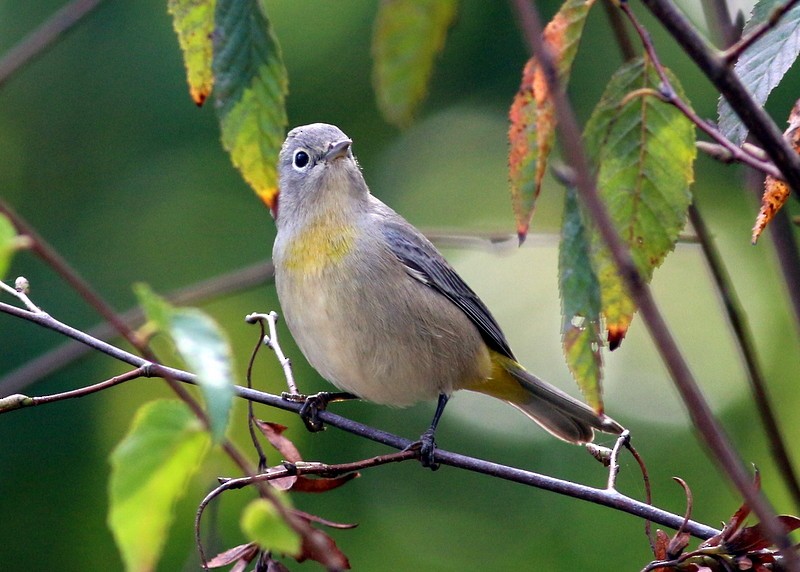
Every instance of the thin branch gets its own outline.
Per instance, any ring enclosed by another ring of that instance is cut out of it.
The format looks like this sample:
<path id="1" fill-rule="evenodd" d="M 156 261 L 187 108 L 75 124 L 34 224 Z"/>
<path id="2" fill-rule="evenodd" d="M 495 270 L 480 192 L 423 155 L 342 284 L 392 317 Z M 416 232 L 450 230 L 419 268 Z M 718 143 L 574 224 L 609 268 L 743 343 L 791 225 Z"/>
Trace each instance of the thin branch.
<path id="1" fill-rule="evenodd" d="M 741 461 L 713 415 L 653 298 L 652 293 L 635 266 L 629 250 L 622 241 L 598 192 L 582 147 L 580 130 L 570 104 L 560 86 L 552 55 L 542 40 L 543 29 L 536 9 L 526 0 L 515 0 L 514 5 L 531 44 L 532 51 L 540 63 L 553 98 L 564 154 L 575 173 L 576 186 L 581 198 L 592 216 L 630 294 L 638 306 L 640 314 L 681 396 L 693 422 L 718 463 L 759 518 L 766 535 L 779 548 L 791 570 L 798 570 L 798 557 L 785 533 L 777 523 L 774 511 L 768 502 L 752 484 L 750 478 Z M 796 173 L 785 173 L 800 182 L 800 167 Z M 792 160 L 800 166 L 800 159 L 795 155 Z M 657 0 L 642 0 L 650 6 Z M 780 148 L 786 146 L 781 137 Z M 762 139 L 762 143 L 773 143 Z"/>
<path id="2" fill-rule="evenodd" d="M 718 51 L 710 46 L 678 8 L 669 0 L 640 0 L 667 30 L 723 96 L 782 173 L 784 178 L 794 190 L 800 190 L 800 158 L 783 137 L 781 132 L 763 108 L 752 97 L 734 72 L 725 62 Z"/>
<path id="3" fill-rule="evenodd" d="M 264 261 L 226 273 L 175 291 L 164 296 L 172 303 L 180 305 L 196 303 L 238 293 L 268 282 L 274 277 L 274 267 L 271 261 Z M 78 342 L 69 341 L 28 362 L 0 378 L 0 395 L 21 391 L 36 380 L 43 378 L 85 355 L 91 352 L 90 348 Z M 144 316 L 140 307 L 137 306 L 119 315 L 120 319 L 130 328 L 138 327 L 144 322 Z M 107 341 L 114 337 L 116 330 L 106 321 L 86 331 L 90 336 Z"/>
<path id="4" fill-rule="evenodd" d="M 768 19 L 755 27 L 748 35 L 741 38 L 735 43 L 729 47 L 721 54 L 722 58 L 729 66 L 734 64 L 738 60 L 742 53 L 760 39 L 776 25 L 783 16 L 797 4 L 799 0 L 788 0 L 785 4 L 776 8 L 770 15 Z"/>
<path id="5" fill-rule="evenodd" d="M 269 329 L 269 335 L 264 337 L 264 344 L 274 352 L 283 370 L 288 389 L 290 395 L 296 396 L 300 395 L 295 384 L 290 359 L 286 357 L 278 341 L 277 326 L 278 314 L 272 311 L 267 314 L 251 313 L 245 318 L 248 323 L 255 323 L 257 322 L 263 326 L 263 322 L 266 321 Z"/>
<path id="6" fill-rule="evenodd" d="M 459 468 L 519 483 L 609 507 L 674 528 L 681 526 L 682 517 L 610 490 L 595 488 L 443 450 L 437 448 L 437 462 Z M 147 360 L 92 337 L 44 313 L 37 313 L 0 302 L 0 311 L 34 323 L 63 335 L 79 341 L 102 353 L 135 367 L 143 367 L 148 364 Z M 408 448 L 413 441 L 362 424 L 322 409 L 318 414 L 320 420 L 327 424 L 364 438 L 401 450 Z M 234 386 L 234 393 L 241 398 L 298 414 L 303 404 L 284 399 L 279 396 L 239 386 Z M 195 376 L 191 373 L 157 364 L 153 364 L 145 371 L 151 376 L 169 375 L 172 379 L 191 384 L 195 384 Z M 710 538 L 720 531 L 701 523 L 691 522 L 686 529 L 697 538 Z"/>
<path id="7" fill-rule="evenodd" d="M 728 47 L 735 43 L 741 34 L 734 23 L 729 10 L 728 3 L 724 1 L 714 0 L 702 0 L 702 6 L 706 21 L 717 37 L 723 47 Z"/>
<path id="8" fill-rule="evenodd" d="M 7 52 L 0 60 L 0 88 L 13 76 L 13 74 L 31 62 L 51 47 L 86 16 L 94 10 L 104 0 L 75 0 L 60 9 L 26 37 Z"/>
<path id="9" fill-rule="evenodd" d="M 659 93 L 663 101 L 675 107 L 695 125 L 720 145 L 729 153 L 733 160 L 750 166 L 780 179 L 784 178 L 775 165 L 761 157 L 751 156 L 749 147 L 740 147 L 735 145 L 722 134 L 714 124 L 703 119 L 684 101 L 677 94 L 671 83 L 665 68 L 661 63 L 650 36 L 646 29 L 641 25 L 631 10 L 628 3 L 624 2 L 620 4 L 620 8 L 626 15 L 639 36 L 646 52 L 660 78 L 661 82 Z"/>
<path id="10" fill-rule="evenodd" d="M 620 14 L 615 2 L 612 0 L 604 0 L 603 5 L 617 44 L 619 48 L 624 61 L 629 61 L 635 57 L 636 53 L 626 28 L 624 20 L 620 16 Z"/>
<path id="11" fill-rule="evenodd" d="M 758 361 L 754 340 L 748 321 L 721 256 L 705 223 L 704 218 L 694 203 L 689 209 L 690 221 L 696 232 L 707 264 L 711 272 L 714 282 L 723 302 L 726 315 L 744 363 L 754 400 L 777 466 L 796 505 L 800 508 L 800 486 L 797 475 L 790 460 L 788 450 L 780 430 L 768 396 L 766 381 Z"/>
<path id="12" fill-rule="evenodd" d="M 101 382 L 69 391 L 42 396 L 29 397 L 18 394 L 11 395 L 0 399 L 0 413 L 16 409 L 46 404 L 64 400 L 82 397 L 101 391 L 122 383 L 135 379 L 148 376 L 146 372 L 148 366 L 143 366 Z"/>

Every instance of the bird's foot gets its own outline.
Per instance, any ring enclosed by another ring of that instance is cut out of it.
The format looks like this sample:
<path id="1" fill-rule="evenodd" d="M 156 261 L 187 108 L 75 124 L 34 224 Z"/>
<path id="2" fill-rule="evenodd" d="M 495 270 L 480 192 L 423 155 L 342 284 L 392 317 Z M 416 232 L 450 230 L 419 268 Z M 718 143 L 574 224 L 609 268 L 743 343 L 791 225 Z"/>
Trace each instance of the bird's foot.
<path id="1" fill-rule="evenodd" d="M 320 392 L 313 395 L 307 395 L 283 393 L 281 397 L 290 401 L 303 403 L 299 412 L 299 414 L 309 432 L 316 432 L 324 430 L 324 424 L 319 417 L 319 412 L 326 410 L 329 403 L 353 399 L 357 399 L 357 396 L 344 392 Z"/>
<path id="2" fill-rule="evenodd" d="M 422 433 L 419 440 L 413 443 L 406 448 L 406 450 L 418 450 L 419 460 L 422 466 L 430 469 L 433 471 L 438 470 L 440 465 L 435 462 L 435 453 L 436 447 L 434 435 L 434 431 L 430 429 Z"/>

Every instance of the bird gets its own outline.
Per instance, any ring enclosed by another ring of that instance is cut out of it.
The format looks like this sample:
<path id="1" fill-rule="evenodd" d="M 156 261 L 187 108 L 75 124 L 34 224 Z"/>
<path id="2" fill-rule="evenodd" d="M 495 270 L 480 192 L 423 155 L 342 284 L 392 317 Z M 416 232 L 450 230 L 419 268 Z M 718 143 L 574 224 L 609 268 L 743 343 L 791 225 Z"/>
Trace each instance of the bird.
<path id="1" fill-rule="evenodd" d="M 477 392 L 509 403 L 554 436 L 569 443 L 584 444 L 593 441 L 595 431 L 619 435 L 625 430 L 619 423 L 529 372 L 518 362 L 502 330 L 486 306 L 423 233 L 371 193 L 352 150 L 353 141 L 335 125 L 316 123 L 293 128 L 288 134 L 278 156 L 279 193 L 273 210 L 277 231 L 273 247 L 276 289 L 284 320 L 302 353 L 316 372 L 345 393 L 328 395 L 357 398 L 400 408 L 425 400 L 438 400 L 433 420 L 418 442 L 423 465 L 435 468 L 435 431 L 450 396 L 459 389 Z"/>

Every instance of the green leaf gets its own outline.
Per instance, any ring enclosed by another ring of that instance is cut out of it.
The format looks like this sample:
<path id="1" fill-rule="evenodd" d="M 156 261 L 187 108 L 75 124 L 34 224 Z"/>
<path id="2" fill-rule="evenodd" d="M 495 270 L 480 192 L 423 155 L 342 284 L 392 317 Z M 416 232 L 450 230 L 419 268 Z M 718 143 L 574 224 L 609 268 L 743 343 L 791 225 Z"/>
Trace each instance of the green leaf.
<path id="1" fill-rule="evenodd" d="M 180 355 L 197 377 L 197 381 L 204 393 L 213 439 L 218 443 L 224 438 L 234 397 L 233 387 L 232 354 L 227 338 L 214 320 L 204 313 L 194 308 L 177 308 L 172 314 L 170 324 L 170 332 Z"/>
<path id="2" fill-rule="evenodd" d="M 5 215 L 0 214 L 0 280 L 3 279 L 10 266 L 13 255 L 17 249 L 19 242 L 15 227 Z"/>
<path id="3" fill-rule="evenodd" d="M 556 120 L 554 104 L 545 78 L 536 58 L 532 57 L 525 65 L 522 81 L 509 112 L 509 175 L 512 201 L 517 227 L 517 233 L 521 240 L 526 236 L 547 167 L 547 162 L 555 137 Z M 567 0 L 544 29 L 544 40 L 553 55 L 561 86 L 566 87 L 588 13 L 595 0 Z"/>
<path id="4" fill-rule="evenodd" d="M 566 192 L 559 255 L 559 287 L 562 305 L 562 346 L 568 367 L 589 404 L 598 411 L 603 411 L 601 380 L 603 364 L 601 350 L 602 345 L 600 311 L 600 287 L 589 258 L 589 247 L 575 189 L 567 188 Z"/>
<path id="5" fill-rule="evenodd" d="M 155 293 L 147 283 L 135 283 L 133 287 L 134 292 L 142 308 L 146 318 L 157 331 L 168 333 L 170 324 L 171 317 L 174 311 L 174 307 L 170 303 L 160 296 Z"/>
<path id="6" fill-rule="evenodd" d="M 274 505 L 265 499 L 260 498 L 252 501 L 245 509 L 242 515 L 241 522 L 242 529 L 248 539 L 256 543 L 264 549 L 291 555 L 297 555 L 301 552 L 302 540 L 299 534 L 287 524 Z M 275 497 L 288 504 L 288 499 L 275 491 Z"/>
<path id="7" fill-rule="evenodd" d="M 177 308 L 158 295 L 146 284 L 138 283 L 133 288 L 151 325 L 171 339 L 180 355 L 191 371 L 197 375 L 197 382 L 204 394 L 212 434 L 216 443 L 224 437 L 234 396 L 233 361 L 230 345 L 224 333 L 212 318 L 196 308 Z"/>
<path id="8" fill-rule="evenodd" d="M 800 5 L 796 5 L 783 15 L 776 25 L 745 50 L 735 64 L 734 71 L 759 105 L 763 106 L 772 90 L 777 86 L 800 54 Z M 743 144 L 747 136 L 748 130 L 724 98 L 720 98 L 718 107 L 720 132 L 737 145 Z M 744 28 L 743 35 L 747 35 L 756 27 L 769 20 L 776 9 L 785 4 L 786 0 L 761 0 L 754 5 L 751 15 Z"/>
<path id="9" fill-rule="evenodd" d="M 613 75 L 585 130 L 586 144 L 598 167 L 597 180 L 598 188 L 620 237 L 627 243 L 637 268 L 646 281 L 650 280 L 654 271 L 673 248 L 684 225 L 691 200 L 690 186 L 693 180 L 693 165 L 696 154 L 694 125 L 674 107 L 661 101 L 651 93 L 659 87 L 660 80 L 650 61 L 640 58 L 625 65 Z M 593 265 L 601 287 L 602 314 L 605 318 L 610 349 L 617 347 L 625 335 L 636 308 L 599 233 L 593 228 L 590 239 Z M 679 96 L 687 101 L 677 80 L 670 74 L 669 80 Z M 642 92 L 626 98 L 633 90 L 649 90 L 650 94 Z"/>
<path id="10" fill-rule="evenodd" d="M 377 14 L 373 36 L 373 81 L 380 110 L 387 121 L 401 127 L 408 125 L 426 94 L 435 59 L 444 46 L 447 31 L 454 19 L 457 9 L 457 0 L 383 0 Z"/>
<path id="11" fill-rule="evenodd" d="M 190 479 L 197 471 L 209 447 L 209 435 L 186 405 L 177 401 L 160 400 L 145 404 L 137 413 L 128 433 L 111 454 L 111 473 L 109 487 L 109 524 L 128 572 L 153 570 L 163 549 L 169 529 L 174 517 L 174 505 L 183 495 Z"/>
<path id="12" fill-rule="evenodd" d="M 215 0 L 168 0 L 167 4 L 169 13 L 173 16 L 173 25 L 176 32 L 183 55 L 191 97 L 197 105 L 201 106 L 212 91 L 214 80 L 212 69 L 213 41 Z"/>
<path id="13" fill-rule="evenodd" d="M 288 89 L 288 81 L 279 44 L 273 33 L 263 2 L 255 0 L 216 0 L 213 67 L 215 79 L 216 108 L 221 125 L 223 147 L 230 153 L 233 163 L 261 199 L 274 211 L 277 193 L 277 179 L 276 166 L 287 123 L 285 100 Z"/>

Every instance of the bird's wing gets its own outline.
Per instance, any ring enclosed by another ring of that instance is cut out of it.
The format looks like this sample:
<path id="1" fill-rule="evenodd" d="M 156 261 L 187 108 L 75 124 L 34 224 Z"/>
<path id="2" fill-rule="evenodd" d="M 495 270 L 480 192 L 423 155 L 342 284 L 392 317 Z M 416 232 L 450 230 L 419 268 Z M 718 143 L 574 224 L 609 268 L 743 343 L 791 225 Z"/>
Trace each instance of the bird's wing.
<path id="1" fill-rule="evenodd" d="M 511 349 L 499 325 L 478 296 L 463 280 L 447 262 L 434 246 L 412 226 L 403 220 L 385 220 L 382 229 L 387 244 L 393 253 L 404 266 L 407 273 L 413 278 L 442 294 L 466 314 L 478 329 L 485 343 L 492 349 L 510 358 L 515 359 Z"/>

